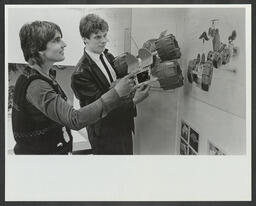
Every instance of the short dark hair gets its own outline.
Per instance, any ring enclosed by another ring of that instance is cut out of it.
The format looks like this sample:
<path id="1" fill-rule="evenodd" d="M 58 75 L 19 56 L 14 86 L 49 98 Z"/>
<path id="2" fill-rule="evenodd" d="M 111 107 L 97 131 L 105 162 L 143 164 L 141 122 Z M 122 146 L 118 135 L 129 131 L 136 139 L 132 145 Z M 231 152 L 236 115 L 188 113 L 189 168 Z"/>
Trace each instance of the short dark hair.
<path id="1" fill-rule="evenodd" d="M 97 33 L 100 31 L 108 31 L 109 27 L 108 28 L 108 23 L 103 19 L 97 15 L 95 14 L 89 14 L 85 16 L 80 20 L 80 23 L 79 28 L 81 37 L 89 39 L 92 33 L 98 34 Z"/>
<path id="2" fill-rule="evenodd" d="M 61 34 L 61 38 L 62 37 L 62 33 L 60 27 L 56 24 L 52 22 L 44 21 L 33 21 L 35 22 L 24 24 L 21 28 L 19 34 L 21 46 L 25 60 L 26 61 L 31 64 L 37 64 L 40 66 L 43 62 L 43 61 L 39 54 L 39 51 L 42 51 L 46 49 L 47 43 L 53 39 L 57 31 Z"/>

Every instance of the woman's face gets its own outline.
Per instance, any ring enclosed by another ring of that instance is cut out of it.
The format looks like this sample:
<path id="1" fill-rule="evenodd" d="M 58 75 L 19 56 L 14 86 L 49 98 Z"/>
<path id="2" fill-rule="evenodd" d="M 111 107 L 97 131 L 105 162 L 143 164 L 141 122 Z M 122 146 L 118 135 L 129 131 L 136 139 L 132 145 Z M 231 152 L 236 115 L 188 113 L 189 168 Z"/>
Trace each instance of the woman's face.
<path id="1" fill-rule="evenodd" d="M 55 36 L 52 40 L 47 43 L 46 50 L 40 52 L 40 53 L 42 56 L 45 63 L 48 62 L 49 62 L 53 63 L 62 61 L 65 59 L 64 52 L 64 48 L 67 46 L 65 42 L 62 40 L 61 35 L 58 31 L 56 31 Z"/>

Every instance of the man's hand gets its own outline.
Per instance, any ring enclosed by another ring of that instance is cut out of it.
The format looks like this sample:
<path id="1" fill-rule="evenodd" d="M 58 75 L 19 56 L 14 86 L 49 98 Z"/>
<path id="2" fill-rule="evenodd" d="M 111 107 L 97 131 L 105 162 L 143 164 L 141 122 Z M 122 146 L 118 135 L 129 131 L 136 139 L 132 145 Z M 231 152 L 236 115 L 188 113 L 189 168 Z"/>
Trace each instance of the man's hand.
<path id="1" fill-rule="evenodd" d="M 143 84 L 139 86 L 136 91 L 133 99 L 134 104 L 137 104 L 141 102 L 149 96 L 149 92 L 148 94 L 150 87 L 150 86 L 146 84 Z"/>
<path id="2" fill-rule="evenodd" d="M 120 97 L 123 97 L 129 95 L 133 90 L 134 92 L 135 87 L 134 76 L 134 74 L 128 74 L 128 75 L 124 77 L 115 83 L 114 87 Z"/>

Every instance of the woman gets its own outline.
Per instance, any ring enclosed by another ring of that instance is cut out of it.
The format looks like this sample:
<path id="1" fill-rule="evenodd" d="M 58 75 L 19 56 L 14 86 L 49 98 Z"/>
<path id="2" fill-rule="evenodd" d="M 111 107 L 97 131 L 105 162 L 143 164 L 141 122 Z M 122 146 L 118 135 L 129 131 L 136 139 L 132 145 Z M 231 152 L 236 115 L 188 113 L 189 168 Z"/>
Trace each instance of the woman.
<path id="1" fill-rule="evenodd" d="M 56 81 L 49 76 L 49 71 L 53 64 L 64 60 L 64 49 L 66 45 L 62 39 L 62 33 L 60 27 L 54 23 L 45 21 L 35 21 L 31 23 L 23 25 L 19 34 L 24 57 L 28 64 L 23 73 L 18 79 L 15 86 L 13 103 L 12 118 L 13 131 L 16 142 L 14 149 L 15 154 L 66 154 L 72 151 L 72 137 L 69 129 L 78 130 L 104 117 L 112 110 L 122 104 L 122 97 L 128 95 L 133 89 L 133 82 L 130 75 L 123 78 L 109 91 L 100 97 L 101 98 L 91 104 L 76 110 L 66 102 L 67 98 L 63 91 Z M 64 132 L 68 132 L 68 138 L 64 138 Z M 65 126 L 67 131 L 62 131 Z"/>

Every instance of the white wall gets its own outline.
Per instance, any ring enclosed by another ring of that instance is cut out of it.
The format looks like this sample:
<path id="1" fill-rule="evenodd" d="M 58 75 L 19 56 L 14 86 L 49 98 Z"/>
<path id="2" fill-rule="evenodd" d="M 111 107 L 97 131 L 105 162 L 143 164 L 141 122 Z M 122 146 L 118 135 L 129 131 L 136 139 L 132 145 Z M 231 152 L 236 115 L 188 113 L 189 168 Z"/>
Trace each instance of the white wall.
<path id="1" fill-rule="evenodd" d="M 246 139 L 245 132 L 245 98 L 245 76 L 246 72 L 245 57 L 245 9 L 212 9 L 188 9 L 185 13 L 185 20 L 184 45 L 182 55 L 186 60 L 182 66 L 187 72 L 187 64 L 190 59 L 196 58 L 197 53 L 208 52 L 212 47 L 212 41 L 206 42 L 204 46 L 198 38 L 204 31 L 208 32 L 211 19 L 219 19 L 219 22 L 215 25 L 219 28 L 221 41 L 227 43 L 228 36 L 231 34 L 232 30 L 236 30 L 237 37 L 233 44 L 239 47 L 239 54 L 236 58 L 232 58 L 230 63 L 221 67 L 220 69 L 214 69 L 212 83 L 208 93 L 191 84 L 186 79 L 186 83 L 181 93 L 178 122 L 183 119 L 186 122 L 199 133 L 199 154 L 207 154 L 208 146 L 208 140 L 220 148 L 227 154 L 245 154 Z M 236 73 L 229 72 L 224 69 L 236 69 Z M 180 124 L 178 124 L 178 128 L 177 139 L 180 135 Z M 179 141 L 177 141 L 177 154 L 179 151 Z"/>
<path id="2" fill-rule="evenodd" d="M 8 32 L 8 63 L 26 63 L 24 59 L 22 51 L 20 47 L 19 31 L 23 24 L 37 20 L 42 20 L 51 21 L 59 25 L 62 31 L 63 35 L 63 40 L 67 43 L 67 47 L 65 49 L 65 55 L 66 59 L 60 64 L 65 65 L 75 65 L 78 61 L 83 51 L 83 44 L 79 32 L 79 22 L 82 15 L 82 9 L 53 8 L 10 8 L 7 10 Z"/>
<path id="3" fill-rule="evenodd" d="M 170 91 L 166 91 L 159 89 L 152 88 L 148 99 L 141 103 L 137 107 L 138 111 L 138 115 L 136 119 L 136 131 L 134 141 L 134 149 L 136 154 L 175 154 L 176 138 L 177 108 L 180 88 Z M 158 38 L 161 32 L 167 29 L 169 34 L 170 33 L 175 35 L 182 49 L 183 45 L 184 15 L 184 9 L 175 9 L 153 8 L 146 8 L 142 9 L 132 9 L 132 30 L 131 35 L 135 42 L 131 41 L 131 52 L 136 56 L 139 48 L 141 48 L 144 42 L 152 38 Z M 182 62 L 183 60 L 183 56 L 177 61 Z M 155 86 L 160 86 L 156 84 Z"/>
<path id="4" fill-rule="evenodd" d="M 19 31 L 23 24 L 37 20 L 44 20 L 51 21 L 59 25 L 63 34 L 63 40 L 67 43 L 67 47 L 65 49 L 65 55 L 66 59 L 59 64 L 64 65 L 76 65 L 83 52 L 83 43 L 80 36 L 79 29 L 79 24 L 81 17 L 90 13 L 95 13 L 99 15 L 107 21 L 109 25 L 109 31 L 108 36 L 110 41 L 107 47 L 115 56 L 126 51 L 130 51 L 130 41 L 128 41 L 131 24 L 131 9 L 121 8 L 86 8 L 78 9 L 74 8 L 70 9 L 66 8 L 54 8 L 9 8 L 7 13 L 8 23 L 8 62 L 13 63 L 25 63 L 20 45 L 19 35 Z"/>

